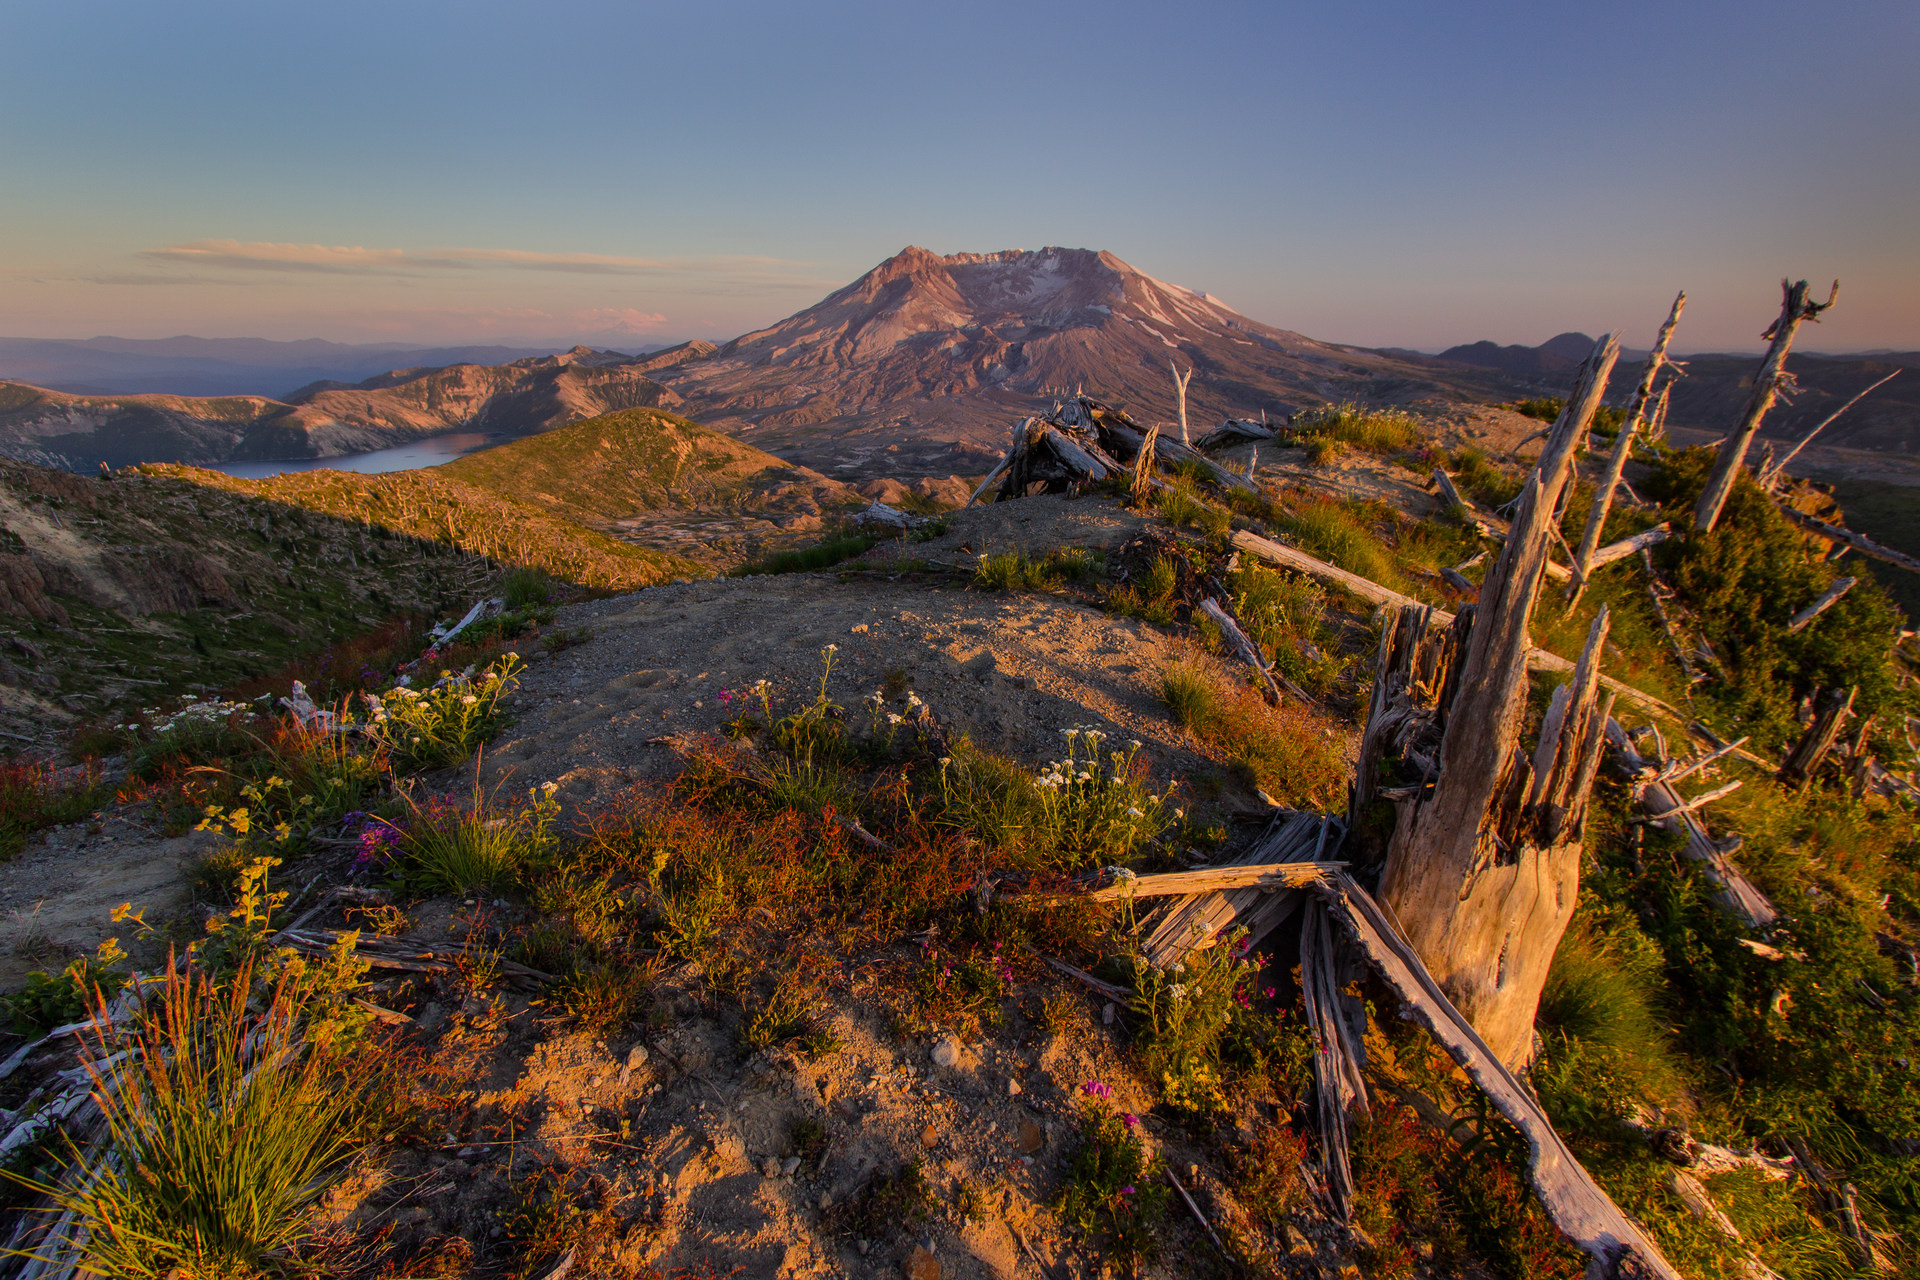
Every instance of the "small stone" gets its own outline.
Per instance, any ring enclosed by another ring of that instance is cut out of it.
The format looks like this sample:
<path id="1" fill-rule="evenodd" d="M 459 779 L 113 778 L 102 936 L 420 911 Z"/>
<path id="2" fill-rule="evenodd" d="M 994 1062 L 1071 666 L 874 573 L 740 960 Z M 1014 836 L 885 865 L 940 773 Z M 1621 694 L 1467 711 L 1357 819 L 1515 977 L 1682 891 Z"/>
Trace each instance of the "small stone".
<path id="1" fill-rule="evenodd" d="M 817 1208 L 824 1213 L 832 1207 L 832 1199 L 830 1195 L 826 1193 L 822 1193 L 818 1199 L 817 1204 Z"/>
<path id="2" fill-rule="evenodd" d="M 645 1064 L 649 1058 L 649 1051 L 643 1043 L 637 1043 L 629 1049 L 626 1060 L 626 1067 L 629 1071 L 637 1069 Z"/>
<path id="3" fill-rule="evenodd" d="M 908 1280 L 941 1280 L 942 1270 L 939 1260 L 923 1245 L 916 1245 L 906 1261 L 904 1273 Z"/>
<path id="4" fill-rule="evenodd" d="M 931 1052 L 931 1058 L 936 1065 L 943 1068 L 952 1068 L 960 1061 L 961 1048 L 958 1040 L 952 1036 L 945 1036 L 935 1044 Z"/>
<path id="5" fill-rule="evenodd" d="M 1020 1095 L 1023 1091 L 1021 1086 L 1017 1079 L 1009 1078 L 1008 1082 L 1007 1091 L 1009 1095 L 1014 1096 Z"/>
<path id="6" fill-rule="evenodd" d="M 1023 1116 L 1019 1124 L 1015 1141 L 1016 1149 L 1025 1154 L 1033 1154 L 1038 1152 L 1044 1147 L 1046 1140 L 1045 1130 L 1031 1118 Z"/>
<path id="7" fill-rule="evenodd" d="M 1108 1002 L 1103 1006 L 1102 1015 L 1102 1021 L 1104 1025 L 1110 1025 L 1114 1023 L 1117 1015 L 1117 1007 L 1113 1002 Z"/>
<path id="8" fill-rule="evenodd" d="M 770 1179 L 778 1177 L 781 1171 L 781 1163 L 777 1157 L 769 1156 L 762 1161 L 761 1170 L 764 1176 Z"/>
<path id="9" fill-rule="evenodd" d="M 923 1148 L 930 1149 L 940 1141 L 940 1131 L 934 1125 L 928 1124 L 921 1133 L 920 1141 Z"/>
<path id="10" fill-rule="evenodd" d="M 796 1173 L 801 1163 L 801 1159 L 798 1155 L 787 1157 L 781 1164 L 780 1169 L 782 1176 L 791 1177 Z"/>

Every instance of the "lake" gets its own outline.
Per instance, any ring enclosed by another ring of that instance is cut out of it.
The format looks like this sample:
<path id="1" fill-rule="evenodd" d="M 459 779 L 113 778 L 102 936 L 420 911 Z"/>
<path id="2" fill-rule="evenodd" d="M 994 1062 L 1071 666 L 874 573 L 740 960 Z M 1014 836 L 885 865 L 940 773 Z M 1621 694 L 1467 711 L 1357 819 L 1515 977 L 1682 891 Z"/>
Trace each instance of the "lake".
<path id="1" fill-rule="evenodd" d="M 237 478 L 258 479 L 285 473 L 327 469 L 372 474 L 436 466 L 500 441 L 505 437 L 496 434 L 468 432 L 438 435 L 378 451 L 327 458 L 253 461 L 233 461 L 214 465 L 210 468 Z"/>

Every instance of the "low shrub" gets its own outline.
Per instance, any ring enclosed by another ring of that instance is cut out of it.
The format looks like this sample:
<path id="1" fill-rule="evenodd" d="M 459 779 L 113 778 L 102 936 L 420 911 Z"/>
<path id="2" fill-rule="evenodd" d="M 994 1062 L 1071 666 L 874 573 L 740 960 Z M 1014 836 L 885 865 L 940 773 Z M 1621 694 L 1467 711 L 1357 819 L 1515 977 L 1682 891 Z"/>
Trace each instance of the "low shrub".
<path id="1" fill-rule="evenodd" d="M 15 759 L 0 760 L 0 862 L 13 857 L 24 848 L 27 838 L 36 831 L 81 820 L 96 810 L 108 797 L 108 789 L 100 780 L 98 770 L 89 765 L 78 769 L 60 769 L 49 763 Z"/>
<path id="2" fill-rule="evenodd" d="M 736 577 L 813 571 L 828 568 L 871 550 L 884 539 L 879 535 L 860 534 L 836 537 L 807 548 L 775 553 L 740 565 L 730 572 Z"/>
<path id="3" fill-rule="evenodd" d="M 396 773 L 456 765 L 471 757 L 475 750 L 498 730 L 503 716 L 501 701 L 518 683 L 517 675 L 524 667 L 517 654 L 509 653 L 478 675 L 443 672 L 439 682 L 425 691 L 398 684 L 381 695 L 363 695 L 370 716 L 365 730 L 369 740 L 388 754 Z"/>
<path id="4" fill-rule="evenodd" d="M 102 1041 L 91 1064 L 113 1154 L 64 1186 L 31 1184 L 76 1218 L 72 1232 L 84 1238 L 88 1266 L 101 1274 L 157 1280 L 179 1276 L 242 1277 L 273 1269 L 306 1236 L 317 1203 L 364 1142 L 378 1134 L 386 1120 L 379 1059 L 354 1042 L 326 1035 L 335 1025 L 322 1015 L 332 975 L 294 969 L 284 974 L 258 1013 L 249 1007 L 254 975 L 245 969 L 224 985 L 202 972 L 180 969 L 165 980 L 161 997 L 140 1024 L 127 1053 L 113 1055 Z M 67 1156 L 70 1166 L 84 1158 L 76 1147 Z"/>
<path id="5" fill-rule="evenodd" d="M 1295 415 L 1288 429 L 1291 437 L 1308 445 L 1310 459 L 1315 443 L 1350 446 L 1372 453 L 1390 453 L 1409 448 L 1422 436 L 1421 421 L 1413 415 L 1400 410 L 1372 410 L 1349 402 L 1306 410 Z"/>
<path id="6" fill-rule="evenodd" d="M 494 807 L 479 791 L 477 780 L 471 804 L 464 807 L 446 798 L 432 798 L 422 803 L 403 796 L 409 813 L 393 829 L 398 833 L 386 868 L 392 877 L 413 892 L 462 894 L 512 886 L 551 855 L 558 841 L 552 828 L 559 811 L 555 783 L 529 789 L 526 804 L 509 807 Z"/>
<path id="7" fill-rule="evenodd" d="M 1111 1089 L 1098 1081 L 1090 1081 L 1082 1088 L 1094 1101 L 1084 1110 L 1081 1121 L 1081 1144 L 1068 1169 L 1053 1208 L 1062 1221 L 1103 1242 L 1107 1253 L 1131 1268 L 1157 1254 L 1168 1195 L 1159 1158 L 1150 1155 L 1140 1135 L 1138 1117 L 1117 1114 L 1103 1102 Z"/>
<path id="8" fill-rule="evenodd" d="M 1233 681 L 1203 659 L 1187 659 L 1173 663 L 1163 677 L 1162 695 L 1175 719 L 1198 740 L 1218 752 L 1279 803 L 1295 807 L 1314 807 L 1334 802 L 1345 782 L 1345 768 L 1330 726 L 1309 711 L 1289 703 L 1273 708 L 1253 689 Z"/>
<path id="9" fill-rule="evenodd" d="M 1023 550 L 982 556 L 976 567 L 972 585 L 987 590 L 1048 590 L 1056 588 L 1069 581 L 1087 582 L 1104 574 L 1104 560 L 1099 552 L 1080 547 L 1071 547 L 1056 551 L 1043 560 L 1032 560 Z"/>

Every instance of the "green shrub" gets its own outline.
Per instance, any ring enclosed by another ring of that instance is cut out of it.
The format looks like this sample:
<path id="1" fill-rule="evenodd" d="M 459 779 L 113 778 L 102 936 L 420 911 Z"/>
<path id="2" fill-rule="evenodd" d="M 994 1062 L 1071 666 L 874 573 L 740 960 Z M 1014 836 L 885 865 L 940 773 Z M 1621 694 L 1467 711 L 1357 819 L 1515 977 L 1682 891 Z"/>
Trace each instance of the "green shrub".
<path id="1" fill-rule="evenodd" d="M 1108 1252 L 1130 1268 L 1156 1255 L 1168 1196 L 1159 1159 L 1149 1154 L 1138 1132 L 1137 1117 L 1117 1115 L 1104 1105 L 1094 1104 L 1084 1113 L 1081 1124 L 1081 1144 L 1068 1170 L 1054 1207 L 1062 1220 L 1103 1241 Z M 1100 1098 L 1107 1086 L 1090 1080 L 1084 1089 Z"/>
<path id="2" fill-rule="evenodd" d="M 1227 580 L 1238 620 L 1263 653 L 1291 680 L 1314 693 L 1325 692 L 1347 668 L 1351 661 L 1340 652 L 1338 637 L 1326 623 L 1327 591 L 1321 584 L 1305 576 L 1272 569 L 1246 557 Z"/>
<path id="3" fill-rule="evenodd" d="M 1288 429 L 1292 437 L 1308 445 L 1311 459 L 1314 444 L 1349 445 L 1367 452 L 1388 453 L 1410 448 L 1422 435 L 1421 421 L 1411 414 L 1397 410 L 1371 410 L 1349 402 L 1307 410 L 1295 416 Z"/>
<path id="4" fill-rule="evenodd" d="M 1159 1086 L 1163 1100 L 1178 1113 L 1204 1119 L 1224 1110 L 1222 1042 L 1237 1018 L 1252 1018 L 1250 992 L 1241 990 L 1257 976 L 1258 965 L 1246 958 L 1244 929 L 1188 953 L 1182 961 L 1162 970 L 1135 956 L 1131 958 L 1133 994 L 1128 1004 L 1136 1016 L 1135 1041 L 1146 1075 Z"/>
<path id="5" fill-rule="evenodd" d="M 1742 470 L 1712 533 L 1691 532 L 1691 510 L 1714 458 L 1704 447 L 1666 456 L 1643 490 L 1686 535 L 1662 543 L 1653 554 L 1715 651 L 1729 678 L 1707 682 L 1698 692 L 1720 712 L 1716 728 L 1724 735 L 1752 734 L 1758 747 L 1777 751 L 1799 734 L 1791 712 L 1800 698 L 1816 689 L 1856 687 L 1855 713 L 1887 721 L 1920 711 L 1920 694 L 1900 688 L 1901 676 L 1890 654 L 1889 638 L 1900 625 L 1900 615 L 1876 581 L 1862 581 L 1805 630 L 1789 635 L 1785 624 L 1793 613 L 1815 600 L 1840 574 L 1840 569 L 1809 549 L 1806 538 Z M 1897 751 L 1905 744 L 1889 736 L 1885 747 Z"/>
<path id="6" fill-rule="evenodd" d="M 1332 739 L 1331 728 L 1308 711 L 1289 702 L 1275 709 L 1248 686 L 1235 684 L 1203 661 L 1185 660 L 1172 664 L 1162 679 L 1162 695 L 1175 719 L 1201 742 L 1216 750 L 1244 774 L 1245 782 L 1268 792 L 1278 803 L 1310 808 L 1335 799 L 1344 780 L 1345 766 Z"/>
<path id="7" fill-rule="evenodd" d="M 1079 546 L 1058 550 L 1043 560 L 1032 560 L 1023 550 L 980 556 L 972 583 L 983 590 L 1052 590 L 1067 581 L 1085 582 L 1101 576 L 1104 571 L 1104 561 L 1100 553 Z"/>
<path id="8" fill-rule="evenodd" d="M 101 782 L 96 768 L 63 771 L 47 763 L 12 759 L 0 761 L 0 862 L 10 858 L 22 850 L 33 831 L 81 820 L 96 810 L 109 797 L 109 789 Z"/>
<path id="9" fill-rule="evenodd" d="M 63 1187 L 34 1185 L 77 1219 L 73 1231 L 84 1234 L 87 1266 L 101 1274 L 150 1280 L 177 1277 L 250 1277 L 275 1268 L 305 1236 L 319 1199 L 387 1118 L 381 1103 L 379 1063 L 330 1035 L 322 1003 L 330 994 L 319 978 L 283 980 L 258 1014 L 249 1009 L 250 973 L 242 972 L 226 987 L 183 968 L 165 980 L 163 997 L 140 1024 L 129 1054 L 101 1071 L 111 1085 L 95 1091 L 105 1115 L 112 1159 L 89 1163 L 88 1174 Z M 76 1148 L 68 1156 L 69 1167 L 84 1159 Z"/>
<path id="10" fill-rule="evenodd" d="M 1205 670 L 1192 662 L 1176 662 L 1167 669 L 1162 682 L 1162 698 L 1176 722 L 1196 735 L 1219 719 L 1222 711 L 1222 704 L 1213 679 Z"/>
<path id="11" fill-rule="evenodd" d="M 1602 1131 L 1615 1119 L 1629 1118 L 1636 1103 L 1663 1108 L 1685 1097 L 1685 1084 L 1655 1002 L 1661 987 L 1661 955 L 1653 944 L 1628 925 L 1615 935 L 1599 933 L 1583 917 L 1570 927 L 1555 954 L 1535 1018 L 1545 1043 L 1545 1060 L 1533 1073 L 1536 1087 L 1561 1128 Z"/>
<path id="12" fill-rule="evenodd" d="M 530 607 L 558 604 L 560 590 L 558 582 L 539 570 L 528 568 L 512 568 L 502 575 L 499 588 L 506 608 L 512 611 L 526 610 Z"/>
<path id="13" fill-rule="evenodd" d="M 827 568 L 865 553 L 885 539 L 872 533 L 836 537 L 810 547 L 772 554 L 743 564 L 732 570 L 732 576 L 745 576 L 807 572 Z"/>
<path id="14" fill-rule="evenodd" d="M 1135 763 L 1141 743 L 1132 741 L 1125 750 L 1103 751 L 1107 735 L 1095 727 L 1076 727 L 1064 731 L 1067 747 L 1066 756 L 1043 767 L 1034 779 L 1033 837 L 1070 867 L 1125 862 L 1135 849 L 1168 828 L 1177 812 L 1135 775 Z"/>
<path id="15" fill-rule="evenodd" d="M 382 695 L 363 695 L 370 715 L 365 729 L 369 740 L 387 752 L 397 773 L 445 767 L 461 763 L 497 731 L 503 717 L 500 702 L 518 684 L 518 673 L 525 668 L 517 654 L 509 653 L 477 676 L 444 672 L 440 682 L 425 691 L 397 685 Z"/>
<path id="16" fill-rule="evenodd" d="M 1503 471 L 1490 462 L 1481 450 L 1468 446 L 1454 453 L 1450 460 L 1457 487 L 1491 510 L 1504 506 L 1518 495 L 1522 486 L 1522 479 Z"/>
<path id="17" fill-rule="evenodd" d="M 408 816 L 398 828 L 399 838 L 388 868 L 393 876 L 415 892 L 464 894 L 478 890 L 505 888 L 519 883 L 524 873 L 549 857 L 558 843 L 552 827 L 559 810 L 555 784 L 550 782 L 528 791 L 528 804 L 504 810 L 490 806 L 476 788 L 471 806 L 463 808 L 449 800 L 435 799 L 422 803 L 407 797 Z"/>

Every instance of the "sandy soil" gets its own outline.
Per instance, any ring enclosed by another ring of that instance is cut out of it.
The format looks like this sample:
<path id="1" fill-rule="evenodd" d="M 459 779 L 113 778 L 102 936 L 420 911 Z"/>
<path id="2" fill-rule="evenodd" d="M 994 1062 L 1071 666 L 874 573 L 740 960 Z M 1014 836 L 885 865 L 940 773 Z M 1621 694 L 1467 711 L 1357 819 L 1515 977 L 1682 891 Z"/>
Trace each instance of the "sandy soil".
<path id="1" fill-rule="evenodd" d="M 1064 596 L 965 590 L 963 577 L 913 572 L 913 564 L 970 572 L 980 554 L 1074 546 L 1112 550 L 1143 527 L 1143 518 L 1105 501 L 1041 498 L 963 512 L 939 539 L 876 547 L 843 582 L 838 571 L 672 585 L 567 609 L 559 625 L 591 628 L 595 639 L 531 670 L 511 704 L 518 721 L 487 753 L 484 776 L 496 783 L 511 773 L 517 786 L 556 779 L 566 801 L 589 811 L 634 780 L 669 777 L 679 766 L 671 738 L 715 733 L 740 711 L 739 691 L 763 678 L 776 689 L 776 712 L 812 700 L 824 671 L 822 649 L 837 644 L 827 695 L 851 710 L 891 674 L 905 678 L 950 731 L 965 732 L 983 745 L 1037 765 L 1060 753 L 1064 728 L 1094 723 L 1119 740 L 1140 739 L 1159 777 L 1205 764 L 1158 702 L 1160 675 L 1181 650 L 1180 642 L 1143 623 L 1106 615 Z"/>

